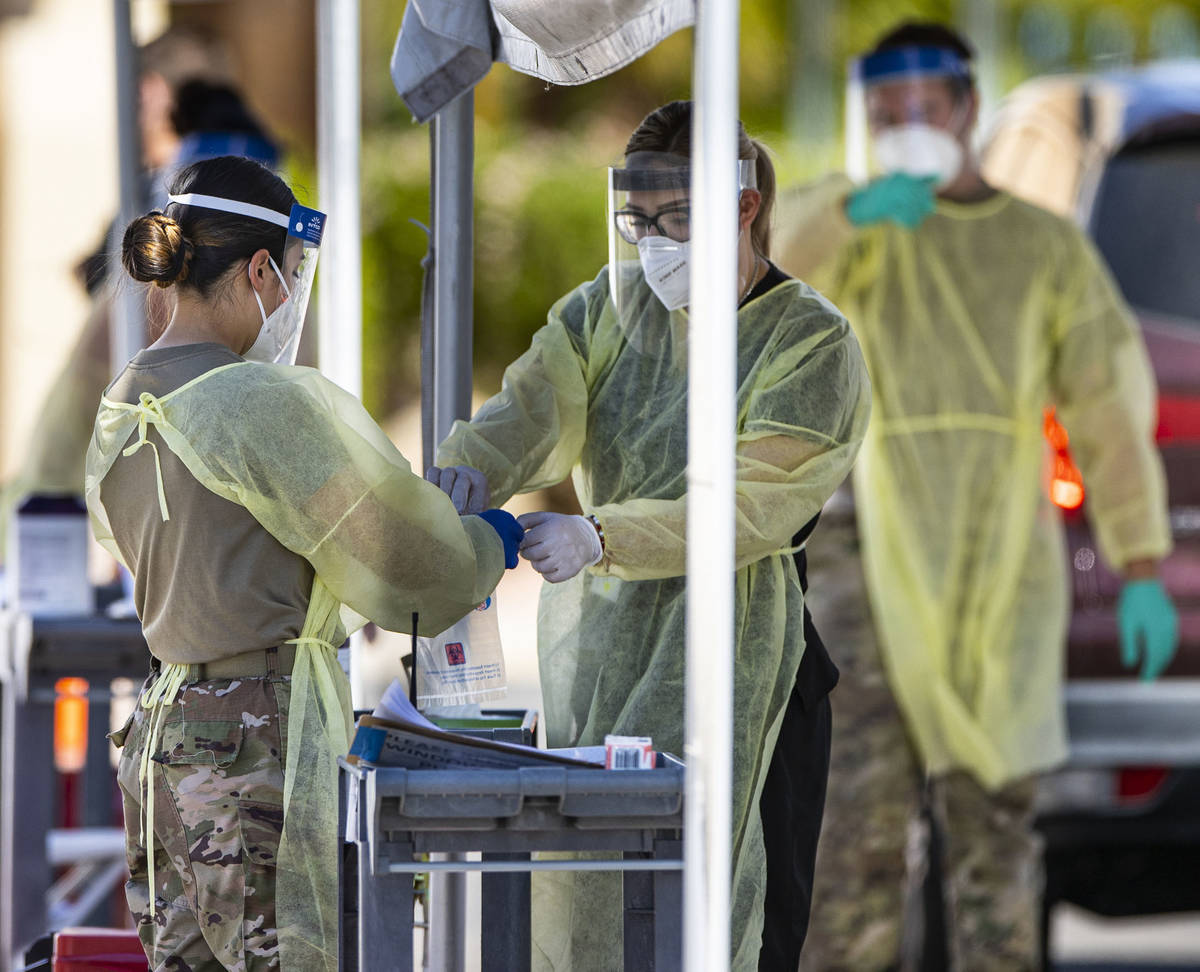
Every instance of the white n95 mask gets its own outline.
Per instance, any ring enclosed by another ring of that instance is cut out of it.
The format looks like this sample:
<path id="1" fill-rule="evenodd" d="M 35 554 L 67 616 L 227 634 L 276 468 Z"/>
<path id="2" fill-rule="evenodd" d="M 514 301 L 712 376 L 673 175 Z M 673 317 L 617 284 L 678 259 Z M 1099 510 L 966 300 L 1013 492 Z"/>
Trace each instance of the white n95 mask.
<path id="1" fill-rule="evenodd" d="M 299 338 L 303 323 L 303 317 L 297 315 L 288 300 L 291 293 L 281 272 L 273 259 L 268 255 L 270 264 L 279 280 L 285 298 L 271 314 L 267 315 L 261 299 L 256 289 L 251 287 L 262 318 L 262 325 L 255 341 L 243 356 L 246 360 L 271 363 L 294 364 L 299 344 Z"/>
<path id="2" fill-rule="evenodd" d="M 921 123 L 910 123 L 883 129 L 873 137 L 872 144 L 875 158 L 880 167 L 888 173 L 902 173 L 920 178 L 936 177 L 938 188 L 947 185 L 957 177 L 963 167 L 964 153 L 961 145 L 951 133 L 942 128 Z"/>
<path id="3" fill-rule="evenodd" d="M 647 235 L 637 241 L 637 248 L 644 276 L 648 285 L 667 310 L 671 311 L 687 306 L 689 298 L 690 276 L 689 268 L 690 243 L 677 241 L 665 236 Z"/>

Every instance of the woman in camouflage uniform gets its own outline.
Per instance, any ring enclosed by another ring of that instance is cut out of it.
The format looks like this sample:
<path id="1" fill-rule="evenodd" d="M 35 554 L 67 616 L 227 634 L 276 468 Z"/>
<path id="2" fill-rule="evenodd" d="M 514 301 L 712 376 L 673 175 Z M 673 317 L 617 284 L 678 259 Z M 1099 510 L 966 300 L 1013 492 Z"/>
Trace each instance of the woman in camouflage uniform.
<path id="1" fill-rule="evenodd" d="M 357 401 L 312 370 L 278 363 L 293 355 L 311 278 L 300 271 L 306 245 L 319 240 L 324 216 L 298 206 L 290 189 L 266 168 L 243 158 L 224 157 L 194 164 L 174 179 L 171 206 L 133 221 L 124 236 L 123 263 L 133 278 L 173 289 L 175 309 L 163 336 L 132 359 L 102 398 L 87 464 L 87 498 L 97 538 L 133 572 L 136 605 L 154 666 L 135 716 L 113 739 L 123 749 L 118 772 L 125 808 L 131 909 L 153 970 L 336 969 L 336 757 L 346 751 L 349 728 L 348 686 L 334 647 L 365 618 L 399 630 L 419 611 L 423 631 L 442 630 L 483 600 L 515 559 L 520 527 L 500 510 L 460 518 L 447 496 L 417 476 Z"/>

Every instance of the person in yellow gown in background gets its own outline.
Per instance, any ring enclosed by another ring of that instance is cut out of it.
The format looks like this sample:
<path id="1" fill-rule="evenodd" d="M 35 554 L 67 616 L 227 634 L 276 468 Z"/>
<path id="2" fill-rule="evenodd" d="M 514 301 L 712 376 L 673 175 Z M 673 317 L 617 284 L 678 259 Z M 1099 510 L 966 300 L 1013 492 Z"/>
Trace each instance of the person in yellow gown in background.
<path id="1" fill-rule="evenodd" d="M 1069 607 L 1062 525 L 1043 487 L 1043 412 L 1052 404 L 1066 428 L 1089 493 L 1087 510 L 1103 555 L 1126 577 L 1119 607 L 1124 661 L 1154 679 L 1176 650 L 1177 618 L 1156 569 L 1170 547 L 1163 469 L 1153 441 L 1156 388 L 1140 333 L 1096 251 L 1076 226 L 985 184 L 970 146 L 979 106 L 968 43 L 940 24 L 907 24 L 885 36 L 859 63 L 858 74 L 878 177 L 859 187 L 840 174 L 785 196 L 779 225 L 780 265 L 813 285 L 845 312 L 862 344 L 874 391 L 874 413 L 853 477 L 862 565 L 878 647 L 867 624 L 825 634 L 844 676 L 838 697 L 826 828 L 819 853 L 812 925 L 803 968 L 820 970 L 914 968 L 922 949 L 921 884 L 930 862 L 929 819 L 936 825 L 952 967 L 978 972 L 1040 968 L 1040 847 L 1030 828 L 1035 777 L 1066 757 L 1061 678 Z"/>

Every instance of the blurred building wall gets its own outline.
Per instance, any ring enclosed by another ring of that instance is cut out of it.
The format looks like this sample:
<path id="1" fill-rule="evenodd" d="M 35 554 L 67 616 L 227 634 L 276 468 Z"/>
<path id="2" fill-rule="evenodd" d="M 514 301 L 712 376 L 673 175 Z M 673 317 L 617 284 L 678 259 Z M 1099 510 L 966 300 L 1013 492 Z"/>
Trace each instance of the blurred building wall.
<path id="1" fill-rule="evenodd" d="M 88 309 L 86 295 L 72 275 L 72 265 L 95 245 L 116 208 L 116 165 L 111 6 L 101 0 L 36 0 L 29 14 L 0 20 L 0 475 L 12 473 L 26 442 L 33 415 L 76 338 Z"/>

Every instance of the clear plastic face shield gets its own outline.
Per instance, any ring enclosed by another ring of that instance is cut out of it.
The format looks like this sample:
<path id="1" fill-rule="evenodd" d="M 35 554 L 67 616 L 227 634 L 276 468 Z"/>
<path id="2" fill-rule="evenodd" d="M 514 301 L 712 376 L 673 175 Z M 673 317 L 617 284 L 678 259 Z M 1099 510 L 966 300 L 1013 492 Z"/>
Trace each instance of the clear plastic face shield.
<path id="1" fill-rule="evenodd" d="M 295 363 L 315 278 L 321 242 L 327 217 L 323 213 L 294 203 L 289 215 L 240 201 L 198 194 L 170 195 L 169 202 L 207 208 L 270 222 L 287 231 L 281 265 L 270 255 L 268 265 L 278 278 L 279 288 L 267 288 L 262 294 L 251 285 L 263 321 L 257 338 L 243 356 L 248 360 L 290 365 Z M 252 273 L 248 265 L 246 273 Z"/>
<path id="2" fill-rule="evenodd" d="M 962 141 L 972 105 L 967 89 L 971 82 L 970 65 L 955 52 L 944 48 L 915 46 L 889 50 L 859 58 L 851 64 L 846 101 L 846 170 L 851 179 L 860 183 L 875 175 L 900 172 L 920 178 L 934 178 L 938 188 L 947 185 L 959 175 L 966 159 Z"/>
<path id="3" fill-rule="evenodd" d="M 627 155 L 624 166 L 608 169 L 609 261 L 610 291 L 617 313 L 627 328 L 641 328 L 687 305 L 690 285 L 690 185 L 691 171 L 689 158 L 665 153 L 639 152 Z M 739 191 L 756 188 L 755 161 L 739 160 Z"/>

